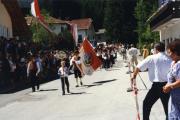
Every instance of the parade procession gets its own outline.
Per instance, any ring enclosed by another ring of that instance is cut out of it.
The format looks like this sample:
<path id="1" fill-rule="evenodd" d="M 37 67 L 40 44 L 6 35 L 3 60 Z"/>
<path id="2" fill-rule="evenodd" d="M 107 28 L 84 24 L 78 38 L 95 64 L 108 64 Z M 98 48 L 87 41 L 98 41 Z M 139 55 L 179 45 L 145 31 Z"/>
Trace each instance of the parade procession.
<path id="1" fill-rule="evenodd" d="M 180 120 L 180 0 L 0 0 L 0 120 Z"/>

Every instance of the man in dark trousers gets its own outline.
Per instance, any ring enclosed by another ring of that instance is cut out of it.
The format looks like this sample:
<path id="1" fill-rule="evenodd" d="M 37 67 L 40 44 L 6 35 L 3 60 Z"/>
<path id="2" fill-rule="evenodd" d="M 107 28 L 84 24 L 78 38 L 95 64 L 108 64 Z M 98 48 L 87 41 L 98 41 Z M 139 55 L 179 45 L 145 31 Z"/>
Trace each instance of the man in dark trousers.
<path id="1" fill-rule="evenodd" d="M 67 88 L 67 92 L 70 93 L 69 87 L 68 74 L 68 69 L 65 64 L 65 61 L 61 61 L 61 66 L 58 71 L 58 75 L 60 76 L 62 89 L 62 95 L 65 95 L 65 84 Z"/>
<path id="2" fill-rule="evenodd" d="M 152 87 L 151 88 L 148 92 L 143 102 L 143 120 L 149 120 L 149 117 L 151 109 L 154 103 L 160 98 L 161 101 L 163 105 L 166 116 L 166 119 L 168 119 L 168 104 L 169 94 L 167 94 L 163 93 L 163 87 L 167 82 L 167 74 L 169 70 L 171 64 L 171 60 L 165 53 L 165 47 L 164 43 L 158 42 L 160 43 L 155 44 L 155 46 L 154 46 L 156 54 L 152 55 L 149 56 L 139 63 L 136 68 L 131 79 L 132 81 L 137 78 L 136 77 L 139 71 L 143 71 L 148 70 L 149 79 L 152 83 Z"/>
<path id="3" fill-rule="evenodd" d="M 35 56 L 33 55 L 31 56 L 30 57 L 27 67 L 27 76 L 28 78 L 31 82 L 32 92 L 35 92 L 36 88 L 35 90 L 35 86 L 37 86 L 37 90 L 39 90 L 39 82 L 37 78 L 37 70 L 38 72 L 37 64 L 35 60 Z"/>
<path id="4" fill-rule="evenodd" d="M 10 65 L 7 59 L 6 58 L 5 54 L 1 51 L 0 52 L 0 87 L 1 89 L 7 87 L 8 85 L 7 86 L 10 74 Z"/>

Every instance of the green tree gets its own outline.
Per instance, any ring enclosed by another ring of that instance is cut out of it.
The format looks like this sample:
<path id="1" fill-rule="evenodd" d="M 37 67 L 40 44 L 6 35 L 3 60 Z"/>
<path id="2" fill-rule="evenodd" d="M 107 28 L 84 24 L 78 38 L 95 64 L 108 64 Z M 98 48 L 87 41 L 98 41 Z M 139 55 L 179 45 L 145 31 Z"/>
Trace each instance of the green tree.
<path id="1" fill-rule="evenodd" d="M 89 17 L 93 19 L 93 23 L 95 27 L 95 30 L 99 29 L 97 28 L 102 28 L 103 24 L 104 13 L 105 3 L 107 1 L 101 0 L 80 0 L 79 3 L 80 3 L 82 7 L 80 8 L 82 8 L 81 11 L 81 16 L 82 18 L 86 18 Z"/>
<path id="2" fill-rule="evenodd" d="M 55 37 L 53 33 L 48 32 L 38 21 L 34 21 L 36 22 L 33 22 L 30 29 L 31 29 L 33 35 L 32 39 L 34 43 L 36 43 L 40 45 L 44 45 L 43 46 L 48 44 L 51 43 L 51 42 L 54 38 Z M 46 20 L 50 17 L 48 12 L 47 11 L 43 9 L 41 12 L 41 13 Z"/>
<path id="3" fill-rule="evenodd" d="M 157 32 L 152 32 L 150 28 L 149 22 L 147 21 L 148 19 L 157 8 L 157 2 L 153 1 L 138 0 L 136 5 L 135 12 L 135 16 L 137 20 L 137 26 L 136 31 L 138 35 L 138 42 L 139 46 L 142 46 L 144 44 L 149 44 L 153 42 L 157 41 L 158 37 L 159 37 Z"/>
<path id="4" fill-rule="evenodd" d="M 123 19 L 122 34 L 122 38 L 121 42 L 123 43 L 127 43 L 129 44 L 131 43 L 136 44 L 137 42 L 137 33 L 135 31 L 137 24 L 137 22 L 134 16 L 134 9 L 136 5 L 136 1 L 132 0 L 123 0 L 123 13 L 124 11 L 123 16 L 124 14 Z"/>
<path id="5" fill-rule="evenodd" d="M 123 9 L 122 5 L 122 1 L 120 0 L 114 0 L 110 1 L 107 1 L 106 4 L 105 13 L 104 22 L 104 26 L 106 30 L 106 35 L 108 36 L 108 40 L 110 40 L 106 42 L 119 42 L 119 40 L 122 40 L 122 31 L 123 21 L 124 23 L 123 18 L 124 14 L 122 13 L 124 13 L 122 7 Z"/>
<path id="6" fill-rule="evenodd" d="M 48 14 L 52 15 L 53 9 L 52 3 L 51 0 L 42 0 L 40 5 L 41 9 L 48 11 Z M 46 13 L 45 12 L 45 14 L 46 14 Z"/>
<path id="7" fill-rule="evenodd" d="M 38 23 L 33 23 L 32 27 L 31 28 L 33 35 L 33 42 L 37 43 L 38 44 L 47 44 L 49 41 L 51 37 L 50 36 L 48 32 Z"/>
<path id="8" fill-rule="evenodd" d="M 73 50 L 75 48 L 75 44 L 71 33 L 67 30 L 66 30 L 61 33 L 59 33 L 58 38 L 57 40 L 56 38 L 56 42 L 55 40 L 54 45 L 56 49 L 65 50 Z"/>

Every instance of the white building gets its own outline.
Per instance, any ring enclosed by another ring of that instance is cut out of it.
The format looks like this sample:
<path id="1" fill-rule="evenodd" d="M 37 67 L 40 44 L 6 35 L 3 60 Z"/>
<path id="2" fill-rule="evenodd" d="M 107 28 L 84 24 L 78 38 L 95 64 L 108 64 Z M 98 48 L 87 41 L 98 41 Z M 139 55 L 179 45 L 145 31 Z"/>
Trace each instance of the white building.
<path id="1" fill-rule="evenodd" d="M 48 20 L 44 20 L 47 22 L 45 23 L 48 23 L 51 30 L 57 35 L 65 30 L 67 30 L 69 25 L 68 26 L 68 22 L 63 20 L 58 19 L 51 17 L 49 17 Z M 32 25 L 31 24 L 36 22 L 36 19 L 34 17 L 30 16 L 26 17 L 25 18 L 28 25 Z"/>
<path id="2" fill-rule="evenodd" d="M 99 29 L 97 33 L 96 31 L 96 39 L 97 43 L 104 42 L 108 41 L 107 40 L 107 38 L 105 34 L 106 30 L 104 29 Z"/>
<path id="3" fill-rule="evenodd" d="M 84 37 L 87 37 L 89 41 L 93 44 L 94 44 L 95 40 L 95 32 L 92 19 L 90 18 L 86 18 L 82 19 L 78 19 L 70 21 L 70 23 L 77 24 L 78 34 L 78 43 L 81 43 L 83 41 Z"/>
<path id="4" fill-rule="evenodd" d="M 12 27 L 12 23 L 11 18 L 4 4 L 3 2 L 2 4 L 2 0 L 0 0 L 0 12 L 1 10 L 0 15 L 0 36 L 2 36 L 8 38 L 12 37 L 13 36 Z"/>
<path id="5" fill-rule="evenodd" d="M 78 19 L 70 21 L 66 21 L 58 19 L 51 17 L 50 18 L 49 17 L 47 21 L 46 19 L 46 23 L 48 23 L 52 31 L 57 35 L 65 30 L 69 30 L 70 26 L 70 24 L 76 24 L 77 26 L 78 41 L 76 42 L 81 43 L 82 43 L 82 42 L 85 36 L 86 37 L 87 37 L 90 42 L 94 45 L 95 43 L 95 32 L 94 27 L 92 23 L 92 20 L 89 18 L 82 19 Z M 29 17 L 25 17 L 27 24 L 30 25 L 34 22 L 36 22 L 34 18 L 30 16 Z"/>
<path id="6" fill-rule="evenodd" d="M 149 18 L 150 24 L 150 26 L 153 31 L 159 31 L 160 35 L 160 41 L 166 42 L 165 43 L 166 45 L 175 39 L 180 39 L 180 1 L 178 0 L 167 0 L 163 3 L 165 4 L 161 4 L 159 9 Z"/>
<path id="7" fill-rule="evenodd" d="M 21 10 L 17 1 L 18 0 L 0 0 L 0 36 L 3 36 L 7 38 L 16 37 L 20 38 L 22 40 L 29 40 L 31 37 L 31 35 L 27 25 L 24 18 Z"/>

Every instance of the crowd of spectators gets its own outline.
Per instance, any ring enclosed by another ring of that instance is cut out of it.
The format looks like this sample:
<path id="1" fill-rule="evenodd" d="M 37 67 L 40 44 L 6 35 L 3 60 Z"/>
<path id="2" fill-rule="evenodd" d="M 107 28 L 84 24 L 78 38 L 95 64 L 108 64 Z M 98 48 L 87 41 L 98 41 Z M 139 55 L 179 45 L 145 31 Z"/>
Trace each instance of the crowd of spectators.
<path id="1" fill-rule="evenodd" d="M 31 42 L 27 42 L 18 40 L 14 38 L 7 39 L 3 37 L 0 37 L 0 91 L 8 89 L 14 89 L 23 87 L 28 85 L 30 82 L 27 78 L 27 64 L 29 60 L 30 56 L 35 55 L 37 59 L 40 59 L 42 71 L 41 79 L 40 83 L 48 81 L 57 78 L 57 69 L 59 65 L 59 60 L 61 60 L 57 57 L 58 51 L 52 50 L 42 50 L 38 45 Z M 64 57 L 69 57 L 68 54 Z"/>
<path id="2" fill-rule="evenodd" d="M 26 41 L 16 40 L 18 39 L 12 38 L 8 39 L 3 37 L 0 37 L 0 91 L 5 90 L 10 90 L 18 88 L 19 89 L 23 87 L 27 87 L 29 85 L 30 87 L 31 82 L 28 78 L 27 71 L 27 67 L 28 63 L 32 57 L 33 56 L 35 57 L 36 61 L 40 63 L 40 68 L 41 72 L 39 80 L 39 83 L 45 82 L 59 78 L 58 77 L 57 72 L 60 65 L 60 62 L 62 59 L 66 61 L 66 66 L 69 67 L 72 55 L 70 51 L 63 52 L 63 53 L 58 50 L 53 50 L 52 48 L 46 49 L 43 48 L 34 43 Z M 117 56 L 118 47 L 114 45 L 98 45 L 95 49 L 97 53 L 97 56 L 101 59 L 103 64 L 101 68 L 103 68 L 107 69 L 113 66 L 115 63 Z"/>
<path id="3" fill-rule="evenodd" d="M 117 56 L 118 48 L 119 47 L 114 44 L 109 44 L 105 45 L 101 44 L 99 45 L 95 48 L 95 50 L 97 55 L 102 62 L 102 67 L 100 68 L 105 68 L 107 70 L 109 68 L 113 67 L 113 66 L 115 63 Z"/>

